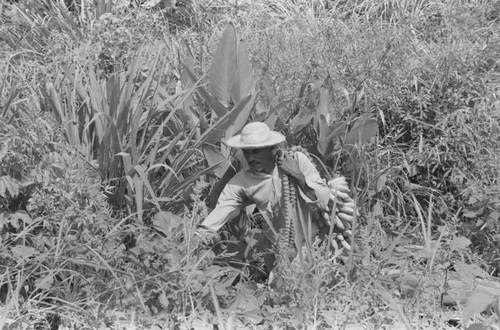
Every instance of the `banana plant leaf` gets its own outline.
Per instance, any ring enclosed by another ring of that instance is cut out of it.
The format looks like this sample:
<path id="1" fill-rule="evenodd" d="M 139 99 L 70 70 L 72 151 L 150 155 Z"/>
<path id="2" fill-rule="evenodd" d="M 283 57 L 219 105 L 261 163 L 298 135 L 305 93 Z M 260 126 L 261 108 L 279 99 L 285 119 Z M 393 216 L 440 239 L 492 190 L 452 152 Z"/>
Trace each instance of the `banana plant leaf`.
<path id="1" fill-rule="evenodd" d="M 219 118 L 225 115 L 227 111 L 226 107 L 216 98 L 211 96 L 208 92 L 200 83 L 202 79 L 198 79 L 190 67 L 181 60 L 180 62 L 182 71 L 185 72 L 185 79 L 189 79 L 194 84 L 197 86 L 197 90 L 201 96 L 214 111 Z M 200 118 L 201 121 L 201 115 Z"/>
<path id="2" fill-rule="evenodd" d="M 298 113 L 290 122 L 290 128 L 293 133 L 296 133 L 300 131 L 310 124 L 313 120 L 314 114 L 311 113 L 307 114 Z"/>
<path id="3" fill-rule="evenodd" d="M 345 145 L 353 145 L 358 144 L 360 145 L 368 140 L 378 135 L 378 121 L 372 118 L 368 118 L 363 116 L 355 120 L 355 121 L 351 128 L 346 135 L 344 142 Z"/>
<path id="4" fill-rule="evenodd" d="M 236 104 L 246 97 L 251 94 L 254 86 L 253 73 L 252 67 L 249 58 L 248 50 L 243 42 L 237 42 L 237 64 L 232 83 L 230 94 L 232 101 Z"/>
<path id="5" fill-rule="evenodd" d="M 209 81 L 209 88 L 212 95 L 226 108 L 228 108 L 230 104 L 230 94 L 232 87 L 237 66 L 237 38 L 236 31 L 233 24 L 231 22 L 224 31 L 219 44 L 215 52 L 208 75 Z"/>

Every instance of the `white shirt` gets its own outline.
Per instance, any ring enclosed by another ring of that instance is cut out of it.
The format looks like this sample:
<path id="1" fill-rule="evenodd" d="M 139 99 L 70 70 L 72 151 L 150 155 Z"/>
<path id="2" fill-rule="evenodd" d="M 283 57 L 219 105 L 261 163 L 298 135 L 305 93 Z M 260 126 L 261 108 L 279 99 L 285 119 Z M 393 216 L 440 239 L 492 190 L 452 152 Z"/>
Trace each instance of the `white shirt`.
<path id="1" fill-rule="evenodd" d="M 276 166 L 272 173 L 268 174 L 262 172 L 254 173 L 247 167 L 237 173 L 227 184 L 223 190 L 214 209 L 203 222 L 200 229 L 209 231 L 213 233 L 217 231 L 228 221 L 237 217 L 244 208 L 253 204 L 270 220 L 276 233 L 284 224 L 284 219 L 281 210 L 281 183 L 280 172 Z M 314 164 L 309 160 L 305 154 L 296 152 L 300 170 L 304 174 L 307 186 L 314 190 L 316 196 L 316 200 L 311 200 L 299 189 L 300 193 L 297 197 L 300 206 L 298 209 L 302 211 L 300 218 L 307 221 L 311 221 L 311 216 L 310 207 L 316 207 L 322 209 L 327 209 L 327 205 L 330 197 L 330 191 L 324 180 L 320 176 Z M 273 240 L 272 229 L 266 228 L 265 232 L 267 237 Z"/>

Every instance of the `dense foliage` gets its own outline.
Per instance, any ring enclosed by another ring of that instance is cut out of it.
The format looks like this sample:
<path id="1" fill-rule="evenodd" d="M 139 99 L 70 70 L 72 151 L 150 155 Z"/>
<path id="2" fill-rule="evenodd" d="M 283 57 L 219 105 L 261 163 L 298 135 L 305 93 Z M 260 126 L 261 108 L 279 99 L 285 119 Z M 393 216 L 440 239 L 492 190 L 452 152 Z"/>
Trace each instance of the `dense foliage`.
<path id="1" fill-rule="evenodd" d="M 217 329 L 437 328 L 500 329 L 500 68 L 500 2 L 476 0 L 362 1 L 307 0 L 113 1 L 18 0 L 0 3 L 0 320 L 0 328 L 11 329 Z M 193 246 L 193 230 L 209 212 L 223 176 L 233 157 L 223 142 L 251 120 L 262 120 L 285 134 L 289 144 L 306 146 L 324 176 L 340 173 L 348 178 L 360 214 L 354 226 L 362 255 L 344 262 L 316 240 L 304 261 L 279 289 L 267 287 L 261 256 L 253 249 L 255 241 L 251 235 L 236 235 L 228 228 L 223 228 L 224 248 L 202 249 Z"/>

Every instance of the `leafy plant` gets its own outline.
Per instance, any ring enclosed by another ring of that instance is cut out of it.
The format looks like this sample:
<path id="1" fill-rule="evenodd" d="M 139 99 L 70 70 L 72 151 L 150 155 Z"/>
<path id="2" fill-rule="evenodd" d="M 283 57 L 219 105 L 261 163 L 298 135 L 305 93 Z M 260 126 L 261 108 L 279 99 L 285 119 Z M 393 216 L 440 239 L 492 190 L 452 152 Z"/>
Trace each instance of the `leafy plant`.
<path id="1" fill-rule="evenodd" d="M 0 2 L 2 54 L 0 88 L 0 280 L 0 327 L 11 328 L 139 328 L 292 328 L 424 328 L 449 329 L 458 326 L 469 329 L 494 327 L 497 316 L 498 222 L 498 5 L 490 1 L 239 1 L 230 3 L 220 0 L 163 2 L 154 8 L 129 8 L 129 1 L 77 1 L 78 6 L 66 8 L 64 1 L 36 1 Z M 280 292 L 261 284 L 257 269 L 261 266 L 251 238 L 234 250 L 235 240 L 224 241 L 232 255 L 214 255 L 214 251 L 193 251 L 192 230 L 205 216 L 207 193 L 229 164 L 225 138 L 237 132 L 247 120 L 261 120 L 286 134 L 291 144 L 303 144 L 325 162 L 326 172 L 338 172 L 349 177 L 361 213 L 356 229 L 363 255 L 360 261 L 344 265 L 313 241 L 307 270 L 297 267 Z M 238 256 L 234 253 L 247 253 L 244 268 L 227 267 L 227 262 Z M 42 109 L 36 99 L 42 94 Z"/>
<path id="2" fill-rule="evenodd" d="M 300 131 L 313 121 L 313 125 L 317 138 L 317 143 L 312 150 L 326 161 L 332 158 L 334 154 L 339 152 L 343 146 L 348 151 L 354 151 L 353 147 L 356 144 L 360 145 L 369 139 L 375 137 L 378 133 L 378 124 L 376 119 L 369 118 L 366 114 L 364 116 L 356 118 L 353 110 L 351 117 L 346 121 L 341 121 L 342 116 L 345 116 L 346 109 L 340 113 L 336 107 L 332 83 L 330 75 L 325 80 L 324 84 L 321 90 L 318 104 L 316 108 L 316 113 L 297 114 L 290 122 L 290 128 L 294 134 Z M 356 107 L 356 103 L 354 100 L 352 107 Z M 357 98 L 363 97 L 360 93 Z"/>
<path id="3" fill-rule="evenodd" d="M 84 36 L 85 32 L 82 28 L 85 25 L 78 25 L 65 5 L 63 0 L 53 1 L 39 0 L 27 2 L 23 1 L 14 4 L 10 4 L 4 15 L 8 15 L 9 23 L 2 33 L 2 39 L 13 49 L 29 50 L 35 53 L 42 54 L 44 49 L 50 44 L 50 40 L 53 36 L 55 31 L 61 32 L 66 34 L 76 41 Z"/>
<path id="4" fill-rule="evenodd" d="M 229 149 L 224 145 L 224 141 L 238 132 L 248 121 L 255 105 L 255 99 L 253 74 L 247 50 L 243 42 L 239 41 L 233 24 L 228 24 L 221 37 L 220 43 L 215 52 L 208 74 L 208 90 L 199 85 L 196 89 L 201 98 L 195 99 L 191 96 L 184 104 L 184 108 L 188 108 L 195 105 L 202 114 L 210 114 L 207 120 L 212 120 L 226 116 L 231 113 L 232 120 L 228 124 L 213 140 L 209 141 L 211 145 L 204 146 L 203 150 L 209 164 L 221 163 L 221 168 L 216 172 L 219 179 L 229 166 Z M 182 62 L 182 81 L 185 86 L 194 86 L 197 82 L 192 65 L 193 60 L 187 57 L 187 61 Z M 205 122 L 204 115 L 199 117 L 202 134 L 209 123 Z"/>
<path id="5" fill-rule="evenodd" d="M 6 74 L 0 86 L 0 108 L 1 110 L 0 117 L 4 119 L 6 123 L 10 123 L 18 114 L 12 111 L 15 108 L 16 104 L 26 101 L 22 99 L 17 99 L 20 94 L 20 90 L 18 86 L 16 81 L 8 79 Z M 10 84 L 10 86 L 7 85 Z"/>

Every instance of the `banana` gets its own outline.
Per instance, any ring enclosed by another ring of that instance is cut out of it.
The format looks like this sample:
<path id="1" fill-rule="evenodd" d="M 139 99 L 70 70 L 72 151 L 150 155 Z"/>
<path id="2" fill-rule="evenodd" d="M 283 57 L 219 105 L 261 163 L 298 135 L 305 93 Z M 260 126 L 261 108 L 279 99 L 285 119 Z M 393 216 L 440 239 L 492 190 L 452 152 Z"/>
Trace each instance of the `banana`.
<path id="1" fill-rule="evenodd" d="M 347 249 L 348 250 L 352 249 L 351 248 L 351 247 L 345 240 L 342 234 L 338 234 L 337 237 L 338 241 L 339 240 L 343 247 Z"/>
<path id="2" fill-rule="evenodd" d="M 345 221 L 351 223 L 352 223 L 353 219 L 353 216 L 348 215 L 344 213 L 339 213 L 341 212 L 337 213 L 337 216 L 340 220 Z"/>
<path id="3" fill-rule="evenodd" d="M 348 208 L 354 209 L 355 207 L 355 203 L 351 201 L 350 202 L 344 203 L 344 206 Z"/>
<path id="4" fill-rule="evenodd" d="M 347 192 L 349 192 L 349 186 L 347 182 L 346 183 L 345 178 L 339 178 L 335 179 L 328 181 L 328 186 L 332 189 L 338 189 Z"/>
<path id="5" fill-rule="evenodd" d="M 345 241 L 351 246 L 352 246 L 352 240 L 353 242 L 352 236 L 345 235 L 344 238 Z"/>
<path id="6" fill-rule="evenodd" d="M 330 180 L 329 182 L 328 180 L 329 185 L 331 184 L 329 183 L 336 184 L 343 184 L 347 185 L 347 181 L 346 181 L 345 177 L 341 176 Z"/>
<path id="7" fill-rule="evenodd" d="M 338 190 L 333 190 L 333 188 L 330 194 L 330 198 L 333 200 L 337 200 L 337 201 L 341 200 L 343 202 L 350 200 L 350 196 L 348 194 Z"/>
<path id="8" fill-rule="evenodd" d="M 324 211 L 322 213 L 322 217 L 326 224 L 329 226 L 331 225 L 330 214 L 329 216 L 328 212 Z"/>
<path id="9" fill-rule="evenodd" d="M 341 183 L 329 181 L 328 183 L 328 187 L 331 189 L 337 189 L 348 192 L 350 191 L 347 183 Z"/>
<path id="10" fill-rule="evenodd" d="M 338 251 L 339 247 L 336 239 L 334 238 L 332 238 L 331 241 L 332 246 L 334 250 L 334 251 Z"/>
<path id="11" fill-rule="evenodd" d="M 354 209 L 348 207 L 347 208 L 345 204 L 338 210 L 341 213 L 348 214 L 346 215 L 353 216 L 354 214 Z"/>
<path id="12" fill-rule="evenodd" d="M 351 246 L 347 241 L 343 240 L 344 241 L 341 241 L 342 246 L 348 250 L 350 251 L 351 250 Z"/>
<path id="13" fill-rule="evenodd" d="M 336 228 L 341 231 L 344 231 L 345 229 L 345 227 L 341 220 L 339 219 L 337 215 L 335 215 L 335 228 Z"/>

